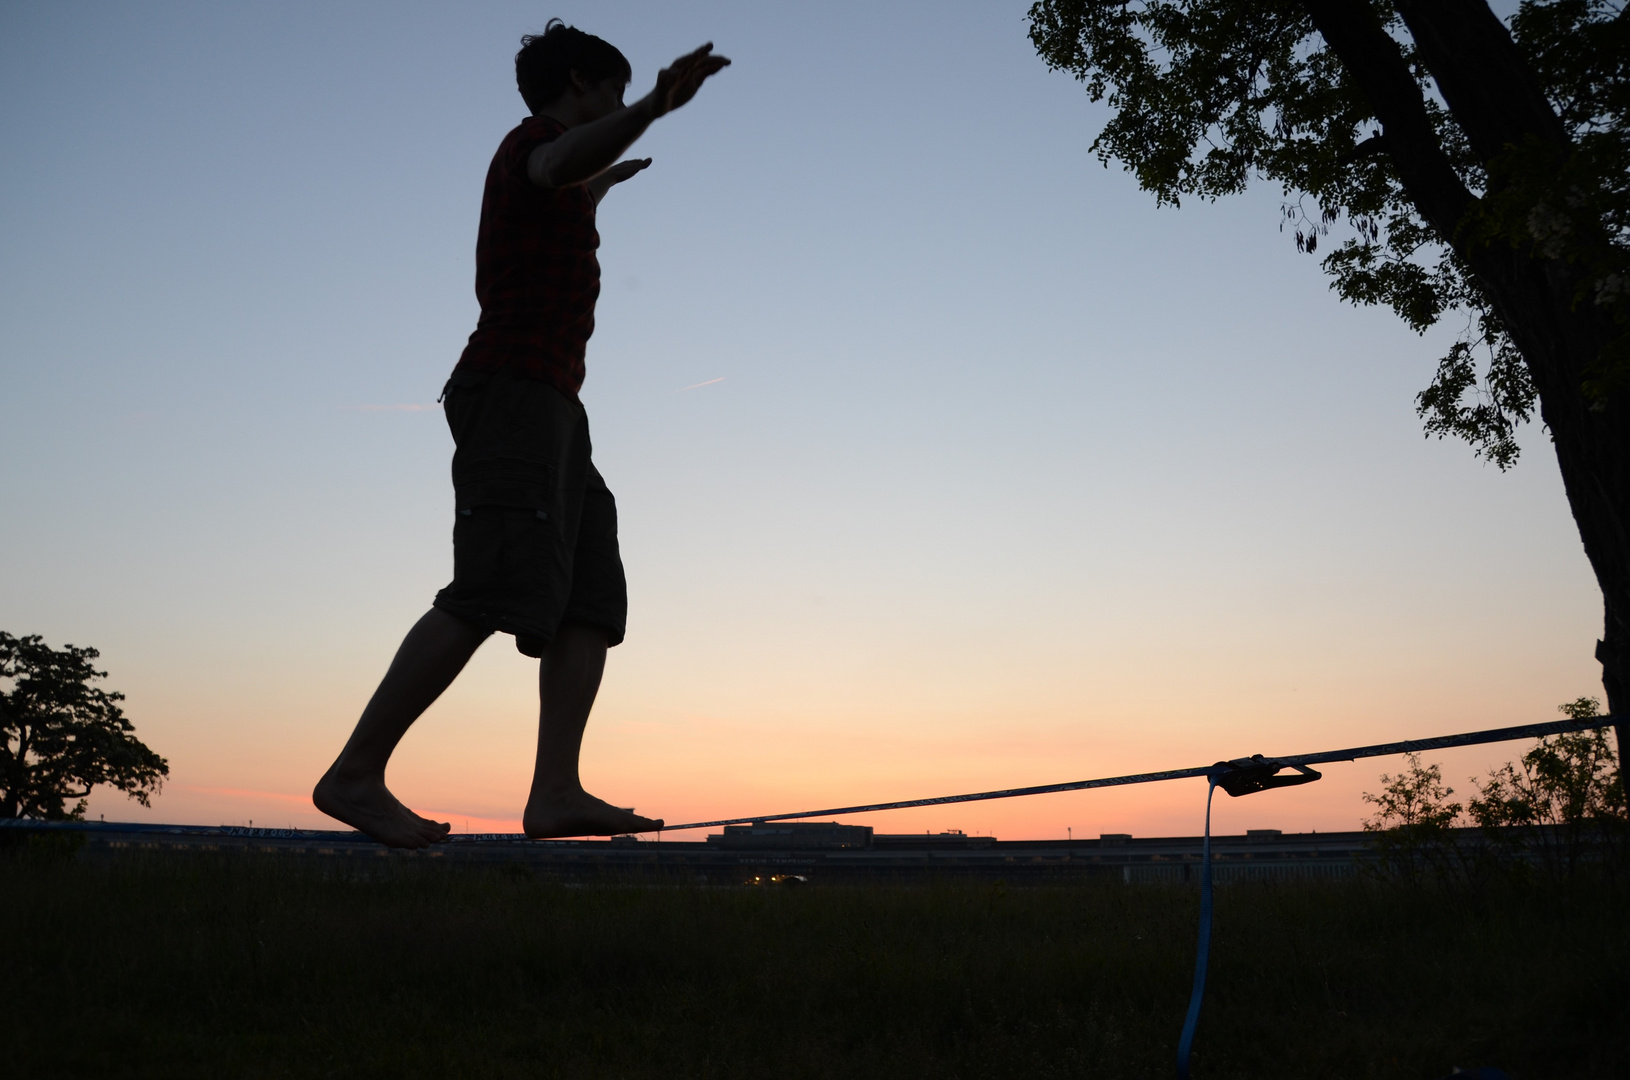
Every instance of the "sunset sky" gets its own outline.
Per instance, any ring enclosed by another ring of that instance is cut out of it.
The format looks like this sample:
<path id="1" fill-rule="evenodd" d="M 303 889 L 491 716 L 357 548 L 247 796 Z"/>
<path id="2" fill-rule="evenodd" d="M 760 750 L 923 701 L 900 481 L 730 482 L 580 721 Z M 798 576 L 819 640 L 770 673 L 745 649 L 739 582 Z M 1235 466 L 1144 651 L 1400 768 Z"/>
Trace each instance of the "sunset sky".
<path id="1" fill-rule="evenodd" d="M 483 178 L 495 146 L 526 112 L 512 81 L 517 38 L 556 15 L 621 47 L 643 95 L 661 64 L 709 39 L 735 63 L 634 147 L 655 165 L 608 197 L 600 212 L 604 284 L 584 389 L 599 466 L 618 498 L 631 597 L 628 642 L 614 650 L 584 749 L 585 783 L 609 801 L 677 821 L 1035 784 L 1548 720 L 1560 701 L 1599 692 L 1600 603 L 1542 429 L 1526 430 L 1522 462 L 1504 475 L 1459 444 L 1424 439 L 1412 405 L 1456 327 L 1420 339 L 1385 311 L 1346 308 L 1278 225 L 1280 191 L 1165 209 L 1088 150 L 1108 111 L 1036 57 L 1026 38 L 1026 0 L 956 3 L 51 3 L 0 7 L 0 630 L 97 647 L 140 737 L 171 762 L 170 782 L 151 810 L 99 791 L 92 818 L 327 827 L 308 799 L 407 629 L 451 576 L 450 440 L 436 398 L 476 319 L 472 260 Z M 535 665 L 498 637 L 406 738 L 389 778 L 403 800 L 464 830 L 517 829 L 535 738 Z M 1205 784 L 1194 782 L 862 816 L 879 831 L 963 830 L 1016 838 L 1198 832 Z M 1395 758 L 1331 766 L 1322 784 L 1218 803 L 1217 828 L 1352 829 Z M 1454 786 L 1521 751 L 1519 743 L 1434 756 Z"/>

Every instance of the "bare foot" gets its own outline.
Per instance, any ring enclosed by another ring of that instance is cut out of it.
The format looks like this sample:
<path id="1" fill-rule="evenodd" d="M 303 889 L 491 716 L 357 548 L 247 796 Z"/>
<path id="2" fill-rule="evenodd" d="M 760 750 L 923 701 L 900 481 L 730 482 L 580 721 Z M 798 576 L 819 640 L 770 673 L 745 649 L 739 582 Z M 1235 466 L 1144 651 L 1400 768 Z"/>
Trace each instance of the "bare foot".
<path id="1" fill-rule="evenodd" d="M 663 820 L 645 818 L 624 809 L 612 806 L 578 788 L 574 791 L 561 791 L 548 796 L 541 796 L 535 791 L 529 800 L 523 815 L 523 827 L 526 837 L 533 839 L 580 836 L 612 835 L 653 831 L 663 828 Z"/>
<path id="2" fill-rule="evenodd" d="M 451 825 L 430 820 L 413 813 L 391 794 L 380 777 L 352 778 L 339 775 L 337 763 L 319 781 L 313 792 L 313 802 L 320 811 L 364 833 L 373 839 L 390 847 L 421 848 L 445 839 Z"/>

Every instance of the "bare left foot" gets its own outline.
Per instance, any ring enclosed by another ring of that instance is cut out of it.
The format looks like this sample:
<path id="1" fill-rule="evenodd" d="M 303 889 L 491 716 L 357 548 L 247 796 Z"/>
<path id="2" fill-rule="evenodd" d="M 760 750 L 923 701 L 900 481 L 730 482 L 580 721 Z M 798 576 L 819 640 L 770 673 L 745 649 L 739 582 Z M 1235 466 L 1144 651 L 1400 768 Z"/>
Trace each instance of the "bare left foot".
<path id="1" fill-rule="evenodd" d="M 562 791 L 544 795 L 534 792 L 523 813 L 523 827 L 526 837 L 533 839 L 584 836 L 598 836 L 655 831 L 662 828 L 663 820 L 644 817 L 611 805 L 578 788 L 574 791 Z"/>
<path id="2" fill-rule="evenodd" d="M 447 823 L 435 822 L 413 813 L 391 794 L 380 776 L 343 776 L 337 762 L 319 781 L 313 792 L 313 802 L 319 810 L 390 847 L 421 848 L 444 840 L 451 828 Z"/>

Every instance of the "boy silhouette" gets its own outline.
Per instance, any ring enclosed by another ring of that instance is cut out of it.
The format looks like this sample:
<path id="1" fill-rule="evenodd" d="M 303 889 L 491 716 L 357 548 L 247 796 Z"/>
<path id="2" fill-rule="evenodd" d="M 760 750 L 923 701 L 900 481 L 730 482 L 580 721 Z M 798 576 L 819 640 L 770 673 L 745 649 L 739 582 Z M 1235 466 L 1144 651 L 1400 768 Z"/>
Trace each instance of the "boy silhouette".
<path id="1" fill-rule="evenodd" d="M 631 66 L 615 46 L 554 19 L 541 35 L 526 35 L 516 59 L 517 86 L 531 114 L 503 139 L 487 174 L 477 244 L 476 288 L 482 315 L 442 395 L 454 441 L 454 578 L 407 634 L 341 753 L 313 790 L 316 808 L 389 846 L 415 848 L 443 840 L 451 826 L 415 815 L 387 790 L 384 774 L 389 757 L 409 727 L 449 685 L 492 632 L 512 633 L 522 654 L 539 658 L 540 719 L 535 773 L 522 821 L 531 838 L 626 833 L 659 829 L 663 823 L 610 805 L 583 790 L 577 769 L 582 737 L 603 673 L 607 648 L 622 642 L 626 619 L 626 586 L 618 549 L 615 501 L 592 462 L 587 418 L 578 397 L 599 285 L 595 210 L 610 188 L 647 168 L 651 159 L 617 160 L 652 122 L 688 102 L 706 79 L 730 63 L 705 45 L 659 72 L 654 90 L 631 106 L 622 104 Z"/>

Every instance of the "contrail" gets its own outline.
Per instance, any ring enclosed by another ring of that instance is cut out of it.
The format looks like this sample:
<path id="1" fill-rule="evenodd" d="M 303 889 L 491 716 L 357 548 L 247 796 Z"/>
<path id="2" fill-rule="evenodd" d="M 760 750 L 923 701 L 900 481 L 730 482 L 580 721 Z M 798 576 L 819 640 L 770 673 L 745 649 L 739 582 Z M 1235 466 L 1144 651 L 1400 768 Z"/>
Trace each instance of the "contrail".
<path id="1" fill-rule="evenodd" d="M 673 393 L 678 393 L 725 381 L 725 377 L 719 377 L 681 388 Z"/>

